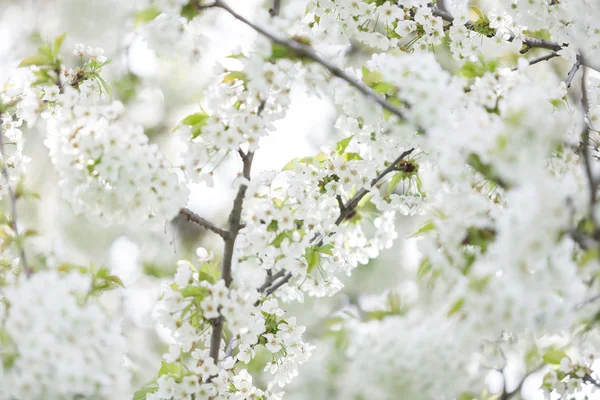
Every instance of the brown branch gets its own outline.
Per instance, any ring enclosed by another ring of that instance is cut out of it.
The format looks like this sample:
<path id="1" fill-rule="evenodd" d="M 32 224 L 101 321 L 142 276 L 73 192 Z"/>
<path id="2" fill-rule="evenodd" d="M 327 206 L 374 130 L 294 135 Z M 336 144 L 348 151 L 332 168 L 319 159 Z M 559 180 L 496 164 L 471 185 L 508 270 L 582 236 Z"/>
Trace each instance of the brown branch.
<path id="1" fill-rule="evenodd" d="M 222 266 L 221 277 L 225 282 L 226 287 L 230 287 L 232 279 L 231 275 L 233 254 L 236 240 L 239 232 L 243 226 L 241 219 L 244 197 L 247 190 L 247 185 L 243 183 L 239 187 L 228 220 L 228 228 L 227 235 L 223 236 L 225 242 Z M 219 316 L 211 321 L 213 329 L 211 336 L 210 356 L 214 359 L 216 364 L 219 359 L 219 354 L 224 322 L 223 316 Z M 241 149 L 238 152 L 243 162 L 243 177 L 249 181 L 254 152 L 249 151 L 245 154 Z"/>
<path id="2" fill-rule="evenodd" d="M 285 47 L 294 53 L 299 57 L 309 59 L 321 65 L 333 75 L 345 81 L 349 84 L 354 87 L 366 97 L 374 101 L 386 110 L 395 115 L 402 120 L 406 119 L 403 112 L 379 94 L 363 83 L 329 61 L 313 51 L 311 47 L 301 43 L 292 39 L 284 38 L 270 32 L 262 27 L 255 24 L 236 12 L 222 0 L 216 0 L 209 6 L 220 8 L 226 11 L 236 19 L 250 27 L 275 43 Z"/>
<path id="3" fill-rule="evenodd" d="M 18 217 L 16 204 L 17 200 L 16 196 L 10 184 L 10 177 L 8 172 L 5 153 L 4 134 L 2 127 L 1 112 L 0 114 L 0 152 L 2 155 L 2 174 L 6 182 L 5 183 L 9 197 L 12 216 L 10 225 L 14 232 L 16 239 L 17 247 L 18 245 L 21 260 L 26 277 L 30 277 L 33 272 L 27 261 L 25 251 L 23 246 L 22 239 L 19 234 L 18 225 Z"/>
<path id="4" fill-rule="evenodd" d="M 195 223 L 202 227 L 211 231 L 217 234 L 225 239 L 229 236 L 229 232 L 218 227 L 211 222 L 202 217 L 198 215 L 192 211 L 186 208 L 182 208 L 179 212 L 179 214 L 187 218 L 187 220 Z"/>

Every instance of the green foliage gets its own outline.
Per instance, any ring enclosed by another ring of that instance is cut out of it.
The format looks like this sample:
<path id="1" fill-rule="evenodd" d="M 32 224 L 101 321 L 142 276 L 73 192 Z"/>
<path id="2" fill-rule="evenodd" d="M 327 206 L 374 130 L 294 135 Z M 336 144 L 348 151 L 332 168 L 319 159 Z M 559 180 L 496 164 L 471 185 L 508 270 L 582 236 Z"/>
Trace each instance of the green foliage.
<path id="1" fill-rule="evenodd" d="M 498 60 L 486 60 L 480 56 L 476 62 L 469 60 L 465 62 L 461 69 L 459 70 L 458 74 L 465 77 L 465 78 L 472 79 L 477 77 L 481 77 L 487 73 L 495 73 L 498 67 Z"/>
<path id="2" fill-rule="evenodd" d="M 147 395 L 151 393 L 153 393 L 158 389 L 158 385 L 155 378 L 153 380 L 147 383 L 139 390 L 134 393 L 133 398 L 132 400 L 145 400 Z"/>
<path id="3" fill-rule="evenodd" d="M 151 21 L 161 14 L 159 10 L 155 7 L 151 7 L 138 12 L 135 17 L 135 25 L 136 27 L 143 24 Z"/>
<path id="4" fill-rule="evenodd" d="M 310 274 L 314 268 L 320 264 L 321 258 L 320 252 L 317 250 L 315 246 L 311 246 L 306 248 L 305 253 L 305 258 L 307 262 L 308 266 L 308 268 L 307 272 Z"/>
<path id="5" fill-rule="evenodd" d="M 342 155 L 343 155 L 347 147 L 352 139 L 353 139 L 354 135 L 353 135 L 341 140 L 336 143 L 336 150 L 337 154 Z"/>
<path id="6" fill-rule="evenodd" d="M 435 229 L 435 224 L 432 222 L 434 221 L 429 221 L 425 224 L 414 233 L 409 236 L 410 238 L 418 236 Z"/>
<path id="7" fill-rule="evenodd" d="M 492 182 L 505 189 L 509 187 L 508 184 L 497 175 L 495 173 L 490 165 L 483 162 L 479 156 L 475 153 L 471 153 L 466 162 L 478 172 L 482 174 L 486 179 Z"/>
<path id="8" fill-rule="evenodd" d="M 568 357 L 564 351 L 559 349 L 551 349 L 547 351 L 546 351 L 542 357 L 545 362 L 549 364 L 555 365 L 559 365 L 562 359 L 566 357 L 568 358 Z"/>
<path id="9" fill-rule="evenodd" d="M 203 112 L 199 112 L 189 115 L 180 122 L 185 125 L 190 126 L 192 131 L 192 138 L 196 138 L 202 133 L 202 129 L 206 123 L 209 117 L 209 115 Z"/>
<path id="10" fill-rule="evenodd" d="M 188 286 L 187 286 L 180 290 L 181 295 L 184 297 L 199 297 L 203 298 L 208 295 L 208 289 L 203 287 L 192 285 Z M 208 274 L 204 273 L 204 274 L 212 279 Z"/>

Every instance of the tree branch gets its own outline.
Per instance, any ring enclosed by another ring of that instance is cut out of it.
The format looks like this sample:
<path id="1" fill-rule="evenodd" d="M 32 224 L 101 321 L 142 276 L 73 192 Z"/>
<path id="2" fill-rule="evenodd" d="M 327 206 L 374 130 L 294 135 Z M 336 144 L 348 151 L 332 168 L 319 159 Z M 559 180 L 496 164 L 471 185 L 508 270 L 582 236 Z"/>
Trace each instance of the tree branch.
<path id="1" fill-rule="evenodd" d="M 2 127 L 2 115 L 0 112 L 0 152 L 2 156 L 2 174 L 5 180 L 6 187 L 9 197 L 12 216 L 11 226 L 17 239 L 17 243 L 24 272 L 27 277 L 31 276 L 32 270 L 28 263 L 23 245 L 21 241 L 22 239 L 19 234 L 18 226 L 17 222 L 18 218 L 16 203 L 17 199 L 15 194 L 10 184 L 10 178 L 7 167 L 5 155 L 4 134 Z"/>
<path id="2" fill-rule="evenodd" d="M 202 227 L 211 231 L 217 234 L 225 239 L 229 236 L 229 232 L 218 227 L 211 222 L 198 215 L 192 211 L 186 208 L 182 208 L 179 213 L 180 214 L 187 218 L 187 220 L 195 223 Z"/>
<path id="3" fill-rule="evenodd" d="M 240 230 L 243 226 L 241 219 L 244 197 L 247 190 L 247 185 L 243 183 L 239 186 L 229 217 L 227 234 L 224 238 L 225 242 L 221 276 L 225 283 L 226 287 L 230 287 L 232 279 L 231 273 L 234 248 L 236 239 Z M 219 359 L 219 354 L 224 322 L 224 318 L 220 316 L 212 321 L 213 330 L 211 336 L 210 356 L 214 359 L 216 364 Z M 245 154 L 241 149 L 238 152 L 243 162 L 243 177 L 249 181 L 254 152 L 249 151 Z"/>
<path id="4" fill-rule="evenodd" d="M 319 64 L 325 68 L 333 75 L 345 81 L 349 84 L 354 87 L 366 97 L 376 102 L 386 110 L 395 115 L 402 120 L 406 119 L 404 113 L 394 105 L 385 100 L 385 98 L 360 81 L 332 63 L 314 52 L 311 47 L 294 40 L 281 37 L 255 24 L 236 12 L 222 0 L 216 0 L 211 6 L 223 9 L 235 18 L 269 39 L 275 43 L 285 47 L 295 53 L 297 56 L 309 59 Z"/>

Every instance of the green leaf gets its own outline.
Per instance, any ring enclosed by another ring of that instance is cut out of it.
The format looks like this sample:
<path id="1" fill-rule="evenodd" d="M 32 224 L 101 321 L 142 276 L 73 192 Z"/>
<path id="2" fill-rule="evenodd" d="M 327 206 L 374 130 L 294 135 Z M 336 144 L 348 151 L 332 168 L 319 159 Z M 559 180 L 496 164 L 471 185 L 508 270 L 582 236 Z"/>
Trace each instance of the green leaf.
<path id="1" fill-rule="evenodd" d="M 108 98 L 112 98 L 112 90 L 108 83 L 100 76 L 98 74 L 96 77 L 99 81 L 107 94 L 110 97 Z"/>
<path id="2" fill-rule="evenodd" d="M 138 12 L 135 18 L 135 26 L 139 26 L 140 25 L 148 22 L 151 21 L 161 14 L 161 13 L 157 8 L 153 7 Z"/>
<path id="3" fill-rule="evenodd" d="M 244 72 L 240 71 L 232 71 L 225 75 L 225 76 L 222 81 L 224 83 L 234 82 L 236 80 L 240 80 L 244 82 L 248 81 L 247 80 L 247 76 Z"/>
<path id="4" fill-rule="evenodd" d="M 151 393 L 154 393 L 158 388 L 158 386 L 156 382 L 156 379 L 153 380 L 147 383 L 139 390 L 134 393 L 133 398 L 132 400 L 145 400 L 147 395 Z"/>
<path id="5" fill-rule="evenodd" d="M 320 264 L 321 257 L 318 251 L 315 251 L 314 247 L 310 247 L 306 249 L 305 256 L 308 266 L 308 273 L 312 273 L 311 272 L 316 266 Z"/>
<path id="6" fill-rule="evenodd" d="M 296 53 L 291 50 L 287 47 L 279 44 L 274 43 L 272 46 L 272 52 L 271 56 L 268 61 L 272 62 L 284 58 L 292 60 L 298 60 L 299 58 Z"/>
<path id="7" fill-rule="evenodd" d="M 181 123 L 192 127 L 192 138 L 194 139 L 199 136 L 202 132 L 201 131 L 203 127 L 206 123 L 209 117 L 206 113 L 200 112 L 189 115 L 182 120 Z"/>
<path id="8" fill-rule="evenodd" d="M 168 363 L 164 361 L 162 361 L 161 367 L 158 374 L 158 377 L 168 374 L 170 374 L 179 375 L 181 371 L 180 365 L 172 363 Z"/>
<path id="9" fill-rule="evenodd" d="M 403 172 L 398 172 L 391 178 L 387 188 L 387 196 L 390 196 L 394 191 L 395 190 L 399 183 L 405 176 Z"/>
<path id="10" fill-rule="evenodd" d="M 543 355 L 543 359 L 546 363 L 555 365 L 559 365 L 562 359 L 566 357 L 568 358 L 568 357 L 564 351 L 557 349 L 550 349 Z"/>
<path id="11" fill-rule="evenodd" d="M 416 231 L 416 232 L 409 236 L 410 237 L 412 238 L 432 230 L 435 229 L 435 224 L 432 222 L 434 221 L 430 221 L 428 222 Z"/>
<path id="12" fill-rule="evenodd" d="M 18 66 L 18 68 L 27 67 L 37 65 L 37 66 L 46 65 L 50 64 L 52 61 L 49 57 L 42 55 L 39 55 L 35 56 L 31 56 L 26 58 L 22 60 Z"/>
<path id="13" fill-rule="evenodd" d="M 197 4 L 197 0 L 192 0 L 182 8 L 180 15 L 188 20 L 191 20 L 196 17 L 199 13 L 198 8 L 194 5 Z"/>
<path id="14" fill-rule="evenodd" d="M 277 248 L 279 248 L 281 244 L 286 237 L 288 237 L 288 233 L 285 231 L 277 235 L 273 241 L 269 244 Z"/>
<path id="15" fill-rule="evenodd" d="M 354 135 L 353 135 L 341 140 L 336 143 L 336 152 L 340 155 L 344 154 L 345 150 L 349 144 L 352 139 Z"/>
<path id="16" fill-rule="evenodd" d="M 58 57 L 59 54 L 63 44 L 66 34 L 67 33 L 63 33 L 63 34 L 59 36 L 54 40 L 53 45 L 52 51 L 55 58 Z"/>
<path id="17" fill-rule="evenodd" d="M 589 262 L 593 260 L 597 260 L 598 258 L 599 252 L 597 247 L 593 247 L 585 251 L 581 257 L 578 263 L 580 267 L 584 266 Z"/>
<path id="18" fill-rule="evenodd" d="M 212 284 L 214 284 L 216 283 L 216 279 L 211 275 L 208 273 L 204 271 L 199 271 L 198 273 L 200 282 L 201 281 L 206 281 Z"/>
<path id="19" fill-rule="evenodd" d="M 363 160 L 363 159 L 358 153 L 352 152 L 347 152 L 349 153 L 344 153 L 343 156 L 346 161 L 357 160 Z"/>
<path id="20" fill-rule="evenodd" d="M 428 258 L 424 258 L 421 262 L 418 268 L 417 273 L 417 278 L 421 279 L 422 278 L 429 273 L 432 269 L 432 265 L 429 259 Z"/>
<path id="21" fill-rule="evenodd" d="M 378 93 L 385 94 L 393 94 L 397 87 L 392 84 L 385 82 L 381 82 L 379 83 L 378 83 L 373 86 L 373 90 Z"/>
<path id="22" fill-rule="evenodd" d="M 461 310 L 465 302 L 465 298 L 463 297 L 462 297 L 456 301 L 451 307 L 448 312 L 447 315 L 449 317 L 455 314 Z"/>
<path id="23" fill-rule="evenodd" d="M 279 228 L 278 227 L 278 221 L 276 220 L 272 220 L 267 227 L 267 231 L 270 232 L 277 232 Z"/>
<path id="24" fill-rule="evenodd" d="M 472 11 L 480 18 L 478 19 L 485 20 L 486 17 L 485 16 L 479 8 L 475 6 L 471 6 L 470 9 Z"/>
<path id="25" fill-rule="evenodd" d="M 197 297 L 206 296 L 208 293 L 208 289 L 203 287 L 192 285 L 188 286 L 187 286 L 180 291 L 183 297 Z M 203 271 L 203 275 L 212 278 L 210 275 Z"/>
<path id="26" fill-rule="evenodd" d="M 332 248 L 333 250 L 334 246 L 331 244 L 328 244 L 315 248 L 315 251 L 325 254 L 330 255 L 328 256 L 333 256 Z"/>
<path id="27" fill-rule="evenodd" d="M 367 68 L 363 66 L 362 69 L 362 79 L 364 83 L 371 87 L 372 87 L 378 83 L 381 82 L 382 77 L 381 73 L 380 73 L 376 71 L 371 71 Z"/>

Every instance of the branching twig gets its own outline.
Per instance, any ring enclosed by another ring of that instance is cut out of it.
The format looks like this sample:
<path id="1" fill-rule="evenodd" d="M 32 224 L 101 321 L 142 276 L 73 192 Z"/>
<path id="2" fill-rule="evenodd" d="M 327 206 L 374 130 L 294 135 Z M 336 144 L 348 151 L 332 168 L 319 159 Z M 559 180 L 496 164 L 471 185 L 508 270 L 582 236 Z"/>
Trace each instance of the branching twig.
<path id="1" fill-rule="evenodd" d="M 559 56 L 557 52 L 552 52 L 548 54 L 528 61 L 528 65 L 534 65 L 538 63 L 552 59 Z M 511 70 L 514 71 L 518 70 L 518 67 L 515 67 Z"/>
<path id="2" fill-rule="evenodd" d="M 360 201 L 370 191 L 363 188 L 345 204 L 343 202 L 340 196 L 335 196 L 340 206 L 340 214 L 336 220 L 334 225 L 339 225 L 350 215 L 354 212 Z M 291 272 L 285 273 L 285 270 L 281 270 L 274 276 L 283 275 L 283 278 L 274 282 L 270 287 L 267 283 L 267 279 L 258 290 L 261 294 L 264 290 L 264 297 L 268 296 L 285 284 L 292 278 Z M 408 149 L 410 150 L 405 151 L 399 156 L 375 178 L 371 182 L 370 188 L 372 188 L 388 174 L 396 169 L 398 163 L 413 152 L 414 148 Z M 260 302 L 257 302 L 256 305 Z"/>
<path id="3" fill-rule="evenodd" d="M 567 88 L 569 88 L 577 72 L 581 66 L 582 62 L 582 58 L 578 55 L 576 59 L 576 61 L 571 69 L 568 74 L 567 79 L 563 82 L 565 83 Z"/>
<path id="4" fill-rule="evenodd" d="M 210 6 L 220 8 L 226 11 L 236 19 L 268 38 L 275 43 L 285 47 L 294 53 L 299 57 L 309 59 L 319 64 L 325 68 L 333 75 L 345 81 L 349 84 L 354 87 L 366 97 L 376 102 L 386 110 L 395 115 L 402 120 L 406 119 L 403 112 L 365 84 L 338 67 L 328 60 L 322 57 L 313 51 L 311 47 L 301 43 L 292 39 L 284 38 L 270 32 L 262 27 L 255 24 L 236 12 L 222 0 L 216 0 Z"/>
<path id="5" fill-rule="evenodd" d="M 9 196 L 12 216 L 11 221 L 11 226 L 14 232 L 16 238 L 16 242 L 19 249 L 20 256 L 24 272 L 27 277 L 31 276 L 32 272 L 33 272 L 27 261 L 25 252 L 18 229 L 18 217 L 16 204 L 17 198 L 10 184 L 10 178 L 6 163 L 4 140 L 4 134 L 2 130 L 2 122 L 1 120 L 2 116 L 0 112 L 0 152 L 2 155 L 2 174 L 5 180 L 6 189 Z"/>
<path id="6" fill-rule="evenodd" d="M 185 217 L 190 221 L 195 223 L 206 229 L 210 230 L 225 239 L 229 236 L 229 232 L 218 227 L 211 222 L 198 215 L 192 211 L 186 208 L 182 208 L 179 213 Z"/>
<path id="7" fill-rule="evenodd" d="M 229 217 L 227 234 L 223 237 L 225 242 L 222 266 L 221 277 L 225 282 L 226 287 L 230 287 L 232 279 L 231 273 L 234 248 L 236 239 L 242 226 L 241 219 L 244 197 L 247 190 L 247 184 L 243 183 L 239 187 Z M 211 337 L 210 355 L 217 363 L 219 359 L 219 353 L 224 321 L 224 317 L 220 316 L 212 320 L 213 331 Z M 238 151 L 243 163 L 243 177 L 249 182 L 252 163 L 254 154 L 251 150 L 245 153 L 241 150 Z"/>

